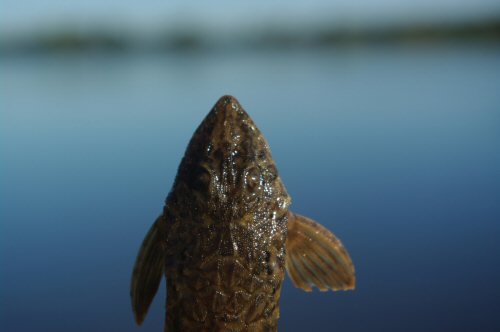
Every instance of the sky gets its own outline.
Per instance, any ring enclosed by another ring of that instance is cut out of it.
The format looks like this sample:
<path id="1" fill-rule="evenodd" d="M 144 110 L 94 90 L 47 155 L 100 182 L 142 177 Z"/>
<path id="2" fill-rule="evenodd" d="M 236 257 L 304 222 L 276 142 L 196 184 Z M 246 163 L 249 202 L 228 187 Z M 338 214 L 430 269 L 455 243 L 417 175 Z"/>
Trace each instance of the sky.
<path id="1" fill-rule="evenodd" d="M 185 1 L 177 0 L 170 1 L 150 0 L 137 1 L 129 0 L 43 0 L 1 0 L 0 5 L 0 29 L 5 33 L 36 29 L 56 25 L 90 26 L 94 24 L 115 26 L 124 25 L 135 28 L 157 28 L 172 22 L 188 22 L 192 25 L 195 21 L 208 27 L 226 27 L 234 25 L 258 25 L 264 22 L 311 22 L 325 20 L 360 24 L 378 22 L 395 22 L 413 20 L 442 20 L 480 17 L 500 13 L 500 0 L 374 0 L 370 1 L 338 0 L 311 0 L 307 1 L 287 0 L 255 0 L 244 3 L 227 0 L 215 0 L 207 2 L 189 0 Z"/>

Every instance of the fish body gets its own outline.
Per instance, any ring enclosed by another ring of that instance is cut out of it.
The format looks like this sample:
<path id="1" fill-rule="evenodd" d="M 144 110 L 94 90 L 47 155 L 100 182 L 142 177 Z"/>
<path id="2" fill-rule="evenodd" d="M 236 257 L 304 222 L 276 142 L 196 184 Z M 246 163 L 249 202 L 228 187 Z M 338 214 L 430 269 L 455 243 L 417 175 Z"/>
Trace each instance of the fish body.
<path id="1" fill-rule="evenodd" d="M 167 297 L 165 331 L 277 331 L 280 298 L 282 283 L 287 270 L 295 285 L 308 291 L 317 286 L 320 290 L 335 289 L 350 289 L 354 287 L 354 269 L 348 254 L 335 236 L 316 222 L 289 211 L 291 200 L 280 178 L 267 142 L 260 131 L 235 98 L 226 95 L 219 100 L 194 133 L 179 167 L 174 184 L 166 200 L 163 212 L 147 234 L 139 253 L 132 278 L 131 292 L 133 309 L 138 323 L 142 322 L 163 275 L 167 278 Z"/>

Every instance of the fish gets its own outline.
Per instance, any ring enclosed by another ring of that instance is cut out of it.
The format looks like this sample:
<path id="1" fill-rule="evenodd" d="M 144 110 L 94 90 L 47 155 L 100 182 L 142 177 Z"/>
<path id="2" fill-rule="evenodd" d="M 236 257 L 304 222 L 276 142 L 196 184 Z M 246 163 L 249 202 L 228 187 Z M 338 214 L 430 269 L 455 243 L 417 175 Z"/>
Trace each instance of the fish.
<path id="1" fill-rule="evenodd" d="M 280 312 L 279 301 L 286 271 L 294 286 L 309 292 L 315 287 L 322 291 L 355 289 L 355 272 L 351 258 L 339 239 L 330 231 L 312 219 L 290 211 L 291 199 L 280 177 L 268 143 L 251 118 L 234 97 L 228 95 L 220 98 L 196 130 L 188 145 L 179 167 L 173 186 L 167 197 L 161 214 L 153 224 L 145 237 L 138 253 L 132 275 L 130 292 L 133 312 L 138 326 L 142 323 L 164 275 L 167 283 L 167 293 L 164 331 L 172 332 L 183 331 L 277 331 Z"/>

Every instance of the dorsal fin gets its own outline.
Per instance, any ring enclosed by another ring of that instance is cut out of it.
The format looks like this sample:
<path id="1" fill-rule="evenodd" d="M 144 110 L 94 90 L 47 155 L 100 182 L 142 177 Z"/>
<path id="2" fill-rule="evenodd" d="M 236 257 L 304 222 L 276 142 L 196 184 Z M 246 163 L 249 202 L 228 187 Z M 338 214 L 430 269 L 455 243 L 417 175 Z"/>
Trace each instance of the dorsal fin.
<path id="1" fill-rule="evenodd" d="M 340 241 L 336 238 L 334 234 L 318 223 L 306 217 L 289 212 L 288 217 L 288 237 L 286 245 L 287 254 L 286 257 L 286 267 L 289 275 L 295 286 L 306 291 L 311 291 L 314 285 L 322 291 L 330 289 L 335 290 L 345 290 L 354 289 L 355 285 L 355 280 L 354 267 L 348 253 Z"/>
<path id="2" fill-rule="evenodd" d="M 142 323 L 147 313 L 149 307 L 158 289 L 164 269 L 165 241 L 165 229 L 164 225 L 165 221 L 163 215 L 158 217 L 148 232 L 143 241 L 136 260 L 133 272 L 130 291 L 133 311 L 138 325 Z"/>

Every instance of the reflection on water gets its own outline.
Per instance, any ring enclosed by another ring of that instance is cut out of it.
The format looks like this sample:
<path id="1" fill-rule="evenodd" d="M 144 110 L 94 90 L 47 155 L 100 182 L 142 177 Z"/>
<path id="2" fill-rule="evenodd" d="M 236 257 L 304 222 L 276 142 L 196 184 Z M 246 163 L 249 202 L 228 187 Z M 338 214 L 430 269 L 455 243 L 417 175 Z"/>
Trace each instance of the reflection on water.
<path id="1" fill-rule="evenodd" d="M 478 47 L 473 49 L 462 48 L 417 49 L 413 48 L 328 50 L 322 53 L 303 52 L 254 54 L 238 53 L 201 58 L 187 55 L 172 56 L 5 58 L 0 61 L 2 180 L 1 227 L 2 331 L 111 331 L 136 331 L 129 303 L 128 286 L 137 248 L 150 224 L 160 212 L 188 139 L 217 98 L 229 92 L 237 97 L 268 138 L 282 176 L 293 199 L 293 209 L 317 219 L 342 238 L 357 267 L 358 285 L 356 292 L 305 294 L 286 282 L 282 297 L 280 328 L 284 331 L 379 331 L 493 331 L 499 329 L 500 268 L 498 264 L 500 225 L 500 156 L 497 145 L 500 140 L 500 49 Z M 163 288 L 141 331 L 161 330 L 165 295 Z"/>

